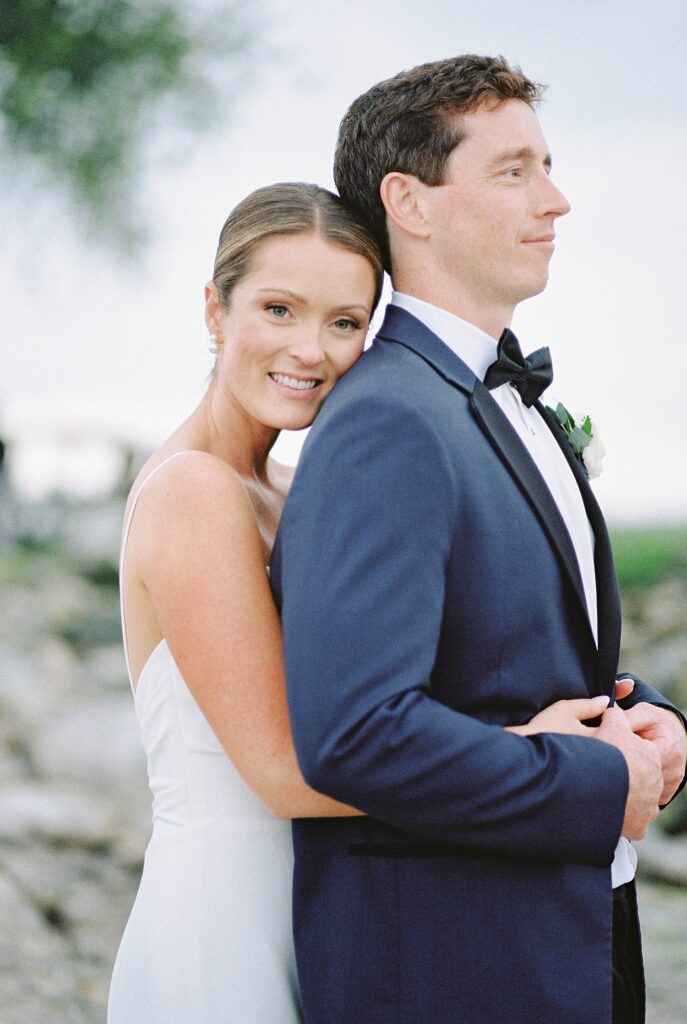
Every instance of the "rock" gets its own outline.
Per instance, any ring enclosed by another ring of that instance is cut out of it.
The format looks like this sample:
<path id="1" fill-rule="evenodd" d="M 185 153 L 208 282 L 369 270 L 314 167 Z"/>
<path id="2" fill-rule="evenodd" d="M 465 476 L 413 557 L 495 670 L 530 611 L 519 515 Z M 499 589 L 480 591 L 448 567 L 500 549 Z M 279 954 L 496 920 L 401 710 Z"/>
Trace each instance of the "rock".
<path id="1" fill-rule="evenodd" d="M 646 654 L 647 661 L 650 662 L 653 673 L 652 680 L 658 688 L 663 690 L 676 704 L 683 707 L 687 706 L 687 633 L 682 633 L 664 639 L 648 650 Z"/>
<path id="2" fill-rule="evenodd" d="M 17 749 L 15 744 L 10 744 L 4 741 L 0 741 L 0 779 L 4 784 L 13 782 L 25 778 L 28 771 L 28 767 L 25 759 Z M 0 831 L 2 827 L 0 822 Z"/>
<path id="3" fill-rule="evenodd" d="M 34 845 L 30 847 L 6 848 L 0 859 L 4 868 L 27 896 L 66 938 L 79 956 L 110 967 L 132 905 L 140 875 L 141 865 L 129 870 L 117 864 L 106 854 L 72 847 Z"/>
<path id="4" fill-rule="evenodd" d="M 54 712 L 69 692 L 78 677 L 78 665 L 73 655 L 64 643 L 53 638 L 41 637 L 38 641 L 34 640 L 32 656 L 17 651 L 4 642 L 0 642 L 0 710 L 16 724 L 17 736 L 39 719 Z"/>
<path id="5" fill-rule="evenodd" d="M 114 645 L 121 643 L 121 630 L 119 600 L 116 592 L 84 583 L 84 591 L 90 596 L 82 601 L 61 604 L 57 595 L 49 628 L 52 633 L 69 643 L 78 655 L 82 656 L 94 647 Z M 44 601 L 47 605 L 49 598 L 44 594 Z"/>
<path id="6" fill-rule="evenodd" d="M 89 1016 L 80 994 L 78 977 L 73 968 L 71 947 L 60 933 L 12 880 L 4 872 L 0 874 L 0 919 L 7 924 L 0 931 L 0 1003 L 3 1024 L 56 1024 L 90 1024 L 95 1019 Z"/>
<path id="7" fill-rule="evenodd" d="M 3 785 L 0 789 L 0 838 L 4 840 L 21 841 L 36 837 L 90 845 L 97 845 L 109 842 L 114 829 L 111 813 L 106 801 L 90 792 L 60 783 L 49 783 L 41 781 L 22 781 Z"/>
<path id="8" fill-rule="evenodd" d="M 643 840 L 636 844 L 638 859 L 638 873 L 642 878 L 680 886 L 687 887 L 687 836 L 666 838 L 655 825 Z"/>
<path id="9" fill-rule="evenodd" d="M 62 708 L 59 715 L 44 720 L 34 731 L 29 741 L 32 758 L 37 770 L 48 779 L 80 782 L 95 787 L 108 794 L 137 787 L 144 789 L 147 785 L 145 759 L 131 694 L 124 693 L 91 697 L 85 696 L 79 703 L 73 700 Z"/>
<path id="10" fill-rule="evenodd" d="M 647 988 L 647 1024 L 684 1024 L 687 1019 L 687 902 L 687 890 L 640 881 L 638 885 L 639 906 Z"/>
<path id="11" fill-rule="evenodd" d="M 141 785 L 120 791 L 111 804 L 112 819 L 115 824 L 111 839 L 111 854 L 119 865 L 139 872 L 142 865 L 144 852 L 152 832 L 152 796 L 147 785 Z"/>
<path id="12" fill-rule="evenodd" d="M 121 642 L 115 644 L 96 647 L 89 651 L 82 660 L 81 669 L 82 677 L 92 686 L 96 686 L 101 692 L 110 691 L 122 694 L 126 693 L 130 697 L 131 693 L 123 648 Z"/>
<path id="13" fill-rule="evenodd" d="M 49 707 L 50 701 L 40 683 L 40 672 L 34 660 L 20 654 L 2 642 L 0 649 L 0 708 L 4 714 L 14 719 L 32 720 L 39 716 Z"/>
<path id="14" fill-rule="evenodd" d="M 100 1024 L 105 1020 L 107 996 L 114 958 L 135 894 L 140 874 L 140 864 L 134 871 L 119 866 L 106 854 L 67 846 L 13 843 L 9 845 L 0 842 L 0 916 L 12 925 L 0 929 L 0 1019 L 3 1024 Z"/>

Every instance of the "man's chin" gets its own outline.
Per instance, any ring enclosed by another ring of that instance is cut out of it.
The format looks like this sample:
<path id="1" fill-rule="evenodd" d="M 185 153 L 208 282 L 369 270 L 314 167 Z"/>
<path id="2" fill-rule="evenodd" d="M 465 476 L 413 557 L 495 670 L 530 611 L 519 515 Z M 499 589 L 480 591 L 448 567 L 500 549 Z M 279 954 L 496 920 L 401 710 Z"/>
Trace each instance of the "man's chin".
<path id="1" fill-rule="evenodd" d="M 548 283 L 549 275 L 547 270 L 544 275 L 540 275 L 535 279 L 531 279 L 524 283 L 519 296 L 516 301 L 516 305 L 523 301 L 541 294 L 545 290 Z"/>

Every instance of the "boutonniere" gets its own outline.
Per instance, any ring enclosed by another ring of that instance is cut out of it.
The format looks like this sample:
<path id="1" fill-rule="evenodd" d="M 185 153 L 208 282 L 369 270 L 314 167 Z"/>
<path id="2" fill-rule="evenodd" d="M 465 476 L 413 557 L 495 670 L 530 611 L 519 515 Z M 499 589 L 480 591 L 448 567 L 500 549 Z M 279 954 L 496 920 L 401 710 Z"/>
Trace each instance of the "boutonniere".
<path id="1" fill-rule="evenodd" d="M 603 459 L 606 453 L 606 449 L 590 416 L 586 415 L 578 425 L 574 418 L 561 402 L 555 408 L 547 407 L 566 435 L 575 456 L 589 480 L 595 479 L 601 475 Z"/>

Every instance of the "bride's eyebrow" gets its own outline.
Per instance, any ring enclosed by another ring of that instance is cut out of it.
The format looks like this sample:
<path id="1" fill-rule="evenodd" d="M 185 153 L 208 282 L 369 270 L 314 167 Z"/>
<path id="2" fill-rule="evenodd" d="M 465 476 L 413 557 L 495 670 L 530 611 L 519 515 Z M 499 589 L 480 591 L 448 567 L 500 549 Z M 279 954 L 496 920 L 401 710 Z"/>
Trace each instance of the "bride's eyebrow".
<path id="1" fill-rule="evenodd" d="M 298 294 L 282 287 L 271 287 L 267 286 L 257 290 L 256 295 L 267 294 L 273 296 L 286 297 L 303 304 L 307 304 L 307 300 Z M 365 315 L 370 316 L 371 310 L 367 307 L 357 302 L 352 302 L 354 303 L 341 305 L 336 308 L 335 312 L 351 312 L 355 310 L 362 311 Z"/>
<path id="2" fill-rule="evenodd" d="M 278 294 L 290 298 L 295 301 L 302 302 L 307 301 L 300 295 L 282 287 L 275 286 L 273 287 L 263 287 L 257 290 L 257 294 L 267 293 L 273 295 Z"/>
<path id="3" fill-rule="evenodd" d="M 350 304 L 346 304 L 336 307 L 333 311 L 341 313 L 359 311 L 365 313 L 368 317 L 370 314 L 370 309 L 364 305 L 356 302 Z"/>

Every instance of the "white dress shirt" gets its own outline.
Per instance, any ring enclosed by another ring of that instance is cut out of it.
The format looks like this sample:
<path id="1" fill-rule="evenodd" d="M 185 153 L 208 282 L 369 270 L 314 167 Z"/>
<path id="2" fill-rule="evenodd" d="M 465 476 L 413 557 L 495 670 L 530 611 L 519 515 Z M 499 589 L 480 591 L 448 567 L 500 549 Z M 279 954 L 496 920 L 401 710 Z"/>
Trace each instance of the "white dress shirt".
<path id="1" fill-rule="evenodd" d="M 573 544 L 581 574 L 588 615 L 594 638 L 598 642 L 597 593 L 594 560 L 594 535 L 588 520 L 579 488 L 571 470 L 548 426 L 534 407 L 525 406 L 518 391 L 509 384 L 502 384 L 490 392 L 536 464 L 559 510 Z M 477 327 L 444 310 L 411 296 L 393 291 L 391 302 L 416 317 L 445 343 L 482 380 L 489 365 L 496 360 L 496 341 Z M 620 838 L 612 867 L 612 883 L 614 887 L 630 881 L 636 873 L 636 854 L 628 839 Z"/>

